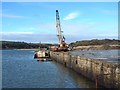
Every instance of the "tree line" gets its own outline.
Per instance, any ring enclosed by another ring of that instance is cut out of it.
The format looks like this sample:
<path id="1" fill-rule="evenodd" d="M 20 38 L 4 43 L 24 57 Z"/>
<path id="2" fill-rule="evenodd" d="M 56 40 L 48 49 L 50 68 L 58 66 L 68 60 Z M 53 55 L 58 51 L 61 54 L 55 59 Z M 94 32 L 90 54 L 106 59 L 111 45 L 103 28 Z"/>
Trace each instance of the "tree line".
<path id="1" fill-rule="evenodd" d="M 116 45 L 120 44 L 120 40 L 112 39 L 103 39 L 101 40 L 95 39 L 91 40 L 85 40 L 73 42 L 68 45 L 73 47 L 74 45 L 74 47 L 78 46 L 82 46 L 95 45 L 114 45 L 118 44 Z"/>
<path id="2" fill-rule="evenodd" d="M 47 44 L 33 43 L 20 42 L 8 41 L 0 41 L 0 49 L 28 49 L 41 48 L 47 48 L 52 44 Z"/>
<path id="3" fill-rule="evenodd" d="M 49 46 L 58 45 L 56 44 L 49 44 L 35 43 L 30 43 L 22 42 L 8 41 L 0 41 L 0 49 L 27 49 L 42 48 L 49 48 Z M 103 39 L 101 40 L 95 39 L 91 40 L 85 40 L 73 42 L 68 45 L 71 47 L 81 46 L 96 45 L 115 45 L 118 44 L 116 45 L 120 44 L 120 40 L 112 39 Z"/>

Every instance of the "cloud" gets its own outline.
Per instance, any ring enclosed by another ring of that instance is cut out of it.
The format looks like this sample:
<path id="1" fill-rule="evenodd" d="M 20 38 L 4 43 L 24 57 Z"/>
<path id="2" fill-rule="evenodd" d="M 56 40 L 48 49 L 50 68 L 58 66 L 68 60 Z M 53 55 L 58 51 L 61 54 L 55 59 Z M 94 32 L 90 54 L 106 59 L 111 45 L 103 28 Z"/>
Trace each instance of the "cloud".
<path id="1" fill-rule="evenodd" d="M 45 29 L 50 30 L 55 30 L 56 29 L 55 25 L 57 24 L 54 23 L 48 23 L 44 24 L 39 24 L 38 26 L 40 29 L 47 30 Z"/>
<path id="2" fill-rule="evenodd" d="M 81 40 L 85 40 L 98 39 L 103 39 L 107 38 L 114 39 L 112 38 L 117 39 L 118 37 L 118 33 L 117 35 L 118 31 L 116 26 L 116 28 L 112 27 L 104 30 L 97 30 L 99 29 L 95 26 L 101 25 L 103 24 L 93 22 L 92 20 L 91 22 L 83 23 L 67 23 L 65 22 L 61 25 L 63 25 L 62 30 L 64 31 L 65 39 L 66 37 L 66 42 L 68 43 Z M 19 29 L 22 31 L 15 30 L 17 31 L 7 32 L 8 31 L 1 32 L 2 36 L 2 40 L 20 41 L 31 42 L 54 43 L 58 43 L 57 31 L 56 32 L 55 24 L 51 23 L 46 23 L 48 24 L 39 24 L 35 27 L 21 28 Z"/>
<path id="3" fill-rule="evenodd" d="M 64 24 L 64 25 L 62 29 L 64 31 L 64 35 L 68 34 L 68 35 L 78 35 L 79 36 L 80 35 L 81 36 L 81 35 L 83 36 L 84 35 L 91 33 L 95 30 L 96 27 L 95 26 L 96 26 L 96 24 L 94 24 L 92 22 L 90 23 L 90 22 L 87 23 L 85 25 L 84 23 L 76 23 L 76 24 Z M 91 23 L 92 23 L 92 24 Z"/>
<path id="4" fill-rule="evenodd" d="M 43 33 L 56 34 L 56 24 L 54 23 L 48 23 L 44 24 L 38 24 L 37 26 L 37 30 L 35 30 L 39 33 Z"/>
<path id="5" fill-rule="evenodd" d="M 24 18 L 24 16 L 15 15 L 9 14 L 0 14 L 0 17 L 11 18 Z"/>
<path id="6" fill-rule="evenodd" d="M 118 37 L 118 33 L 110 34 L 112 33 L 108 34 L 110 33 L 106 34 L 99 34 L 96 36 L 107 37 L 105 36 L 110 37 Z"/>
<path id="7" fill-rule="evenodd" d="M 104 14 L 113 15 L 118 15 L 118 11 L 116 10 L 101 10 L 100 12 Z"/>
<path id="8" fill-rule="evenodd" d="M 35 42 L 50 43 L 58 43 L 58 39 L 56 35 L 57 34 L 49 34 L 45 33 L 47 34 L 39 33 L 25 32 L 1 32 L 3 33 L 2 38 L 2 40 L 17 41 L 31 42 Z M 91 33 L 91 34 L 84 32 L 80 33 L 78 34 L 80 35 L 72 34 L 65 34 L 66 42 L 67 43 L 73 42 L 81 40 L 85 40 L 98 39 L 102 39 L 109 38 L 113 39 L 113 38 L 115 39 L 116 38 L 117 40 L 118 36 L 119 35 L 113 34 L 113 35 L 109 33 L 110 34 L 101 34 Z"/>
<path id="9" fill-rule="evenodd" d="M 36 33 L 24 32 L 26 33 L 21 32 L 16 34 L 14 33 L 10 34 L 12 33 L 7 33 L 6 35 L 6 33 L 2 35 L 2 40 L 4 40 L 7 41 L 5 40 L 12 41 L 18 41 L 31 42 L 36 42 L 49 43 L 58 43 L 58 40 L 56 34 L 46 34 Z"/>
<path id="10" fill-rule="evenodd" d="M 33 34 L 33 32 L 0 32 L 0 34 L 5 35 L 24 35 Z"/>
<path id="11" fill-rule="evenodd" d="M 79 15 L 79 13 L 78 12 L 74 12 L 67 15 L 67 16 L 62 19 L 64 20 L 69 20 L 77 18 Z"/>

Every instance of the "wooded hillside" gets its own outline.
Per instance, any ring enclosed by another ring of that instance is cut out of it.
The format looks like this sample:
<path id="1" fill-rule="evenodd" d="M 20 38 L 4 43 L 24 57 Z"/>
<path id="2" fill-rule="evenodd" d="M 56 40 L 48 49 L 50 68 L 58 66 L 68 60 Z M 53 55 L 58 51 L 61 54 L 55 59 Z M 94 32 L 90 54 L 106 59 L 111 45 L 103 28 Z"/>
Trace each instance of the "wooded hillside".
<path id="1" fill-rule="evenodd" d="M 0 41 L 0 49 L 32 49 L 41 47 L 42 48 L 49 48 L 47 47 L 54 45 L 58 45 L 56 44 L 49 44 L 35 43 L 31 43 L 21 42 L 7 41 Z M 109 39 L 105 39 L 101 40 L 96 39 L 92 40 L 85 40 L 73 42 L 69 44 L 69 46 L 74 47 L 78 46 L 82 46 L 97 45 L 116 45 L 120 44 L 120 40 L 111 39 L 113 40 Z"/>
<path id="2" fill-rule="evenodd" d="M 3 49 L 32 49 L 41 47 L 42 48 L 49 48 L 47 47 L 51 44 L 46 44 L 32 43 L 21 42 L 7 41 L 0 41 L 0 45 L 1 47 L 0 48 Z"/>
<path id="3" fill-rule="evenodd" d="M 86 40 L 78 41 L 70 43 L 70 46 L 75 46 L 73 47 L 79 46 L 83 46 L 96 45 L 116 45 L 120 44 L 120 40 L 111 39 L 113 40 L 109 39 L 104 39 L 102 40 L 94 39 L 92 40 Z"/>

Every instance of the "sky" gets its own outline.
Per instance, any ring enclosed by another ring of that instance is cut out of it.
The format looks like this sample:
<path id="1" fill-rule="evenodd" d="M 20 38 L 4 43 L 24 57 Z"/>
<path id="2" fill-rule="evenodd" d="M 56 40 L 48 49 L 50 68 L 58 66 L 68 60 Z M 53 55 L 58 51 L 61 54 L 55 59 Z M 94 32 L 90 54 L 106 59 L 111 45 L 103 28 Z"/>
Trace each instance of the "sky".
<path id="1" fill-rule="evenodd" d="M 2 36 L 2 40 L 15 41 L 33 42 L 38 43 L 36 42 L 49 43 L 58 43 L 57 33 L 56 26 L 56 10 L 58 10 L 59 11 L 61 26 L 63 32 L 66 39 L 66 43 L 70 43 L 72 42 L 84 40 L 99 39 L 118 39 L 118 3 L 116 2 L 2 2 L 2 7 L 0 10 L 0 17 L 2 17 L 2 24 L 0 27 L 2 26 L 2 30 L 0 33 Z"/>

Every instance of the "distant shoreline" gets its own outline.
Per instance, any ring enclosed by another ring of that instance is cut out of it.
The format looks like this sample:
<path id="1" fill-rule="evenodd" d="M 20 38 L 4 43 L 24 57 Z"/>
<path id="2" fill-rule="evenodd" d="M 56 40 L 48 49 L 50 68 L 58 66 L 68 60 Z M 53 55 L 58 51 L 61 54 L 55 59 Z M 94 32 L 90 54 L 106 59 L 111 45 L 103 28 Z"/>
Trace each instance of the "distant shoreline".
<path id="1" fill-rule="evenodd" d="M 104 45 L 89 45 L 87 46 L 79 46 L 73 47 L 73 50 L 120 50 L 120 45 L 106 45 L 108 46 Z M 22 48 L 24 49 L 0 49 L 3 50 L 27 50 L 38 51 L 40 49 L 38 48 L 28 49 Z"/>
<path id="2" fill-rule="evenodd" d="M 16 50 L 34 50 L 35 51 L 39 49 L 13 49 Z"/>
<path id="3" fill-rule="evenodd" d="M 37 51 L 39 49 L 0 49 L 1 50 L 28 50 Z"/>
<path id="4" fill-rule="evenodd" d="M 75 50 L 120 50 L 120 45 L 90 45 L 86 46 L 79 46 L 72 48 Z"/>

